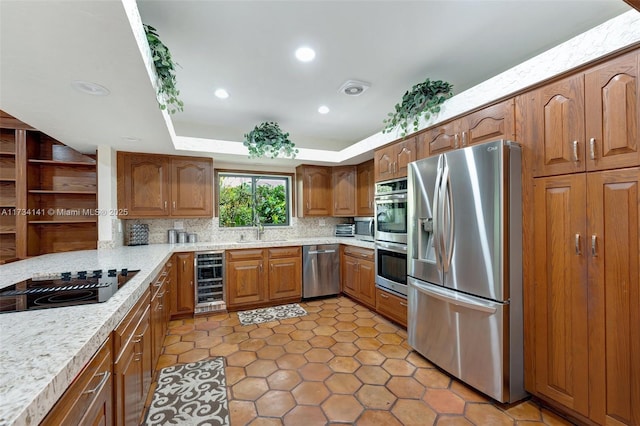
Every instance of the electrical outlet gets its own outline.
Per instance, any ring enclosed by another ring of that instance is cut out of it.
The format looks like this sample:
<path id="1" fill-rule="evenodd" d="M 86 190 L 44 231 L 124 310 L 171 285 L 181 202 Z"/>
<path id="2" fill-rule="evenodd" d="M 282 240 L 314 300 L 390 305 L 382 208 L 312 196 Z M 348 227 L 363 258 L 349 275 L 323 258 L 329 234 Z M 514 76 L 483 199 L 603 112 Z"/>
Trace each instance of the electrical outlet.
<path id="1" fill-rule="evenodd" d="M 175 221 L 174 224 L 174 229 L 184 229 L 184 223 L 181 221 Z"/>
<path id="2" fill-rule="evenodd" d="M 326 222 L 325 219 L 319 219 L 319 226 L 326 226 Z"/>

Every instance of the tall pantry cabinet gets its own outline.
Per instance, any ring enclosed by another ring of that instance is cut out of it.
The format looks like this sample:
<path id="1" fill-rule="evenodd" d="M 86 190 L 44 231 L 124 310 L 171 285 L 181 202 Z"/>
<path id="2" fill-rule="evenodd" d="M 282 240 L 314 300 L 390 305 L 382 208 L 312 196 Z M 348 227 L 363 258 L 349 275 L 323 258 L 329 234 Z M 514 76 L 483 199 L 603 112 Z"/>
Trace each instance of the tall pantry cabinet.
<path id="1" fill-rule="evenodd" d="M 640 54 L 636 50 L 517 97 L 518 140 L 525 146 L 524 164 L 525 182 L 523 198 L 533 209 L 534 215 L 525 221 L 525 239 L 534 249 L 524 257 L 533 261 L 524 269 L 534 284 L 527 294 L 528 323 L 534 330 L 533 337 L 527 340 L 528 370 L 527 389 L 535 395 L 569 410 L 577 417 L 601 424 L 640 425 L 640 269 L 639 238 L 640 218 Z"/>

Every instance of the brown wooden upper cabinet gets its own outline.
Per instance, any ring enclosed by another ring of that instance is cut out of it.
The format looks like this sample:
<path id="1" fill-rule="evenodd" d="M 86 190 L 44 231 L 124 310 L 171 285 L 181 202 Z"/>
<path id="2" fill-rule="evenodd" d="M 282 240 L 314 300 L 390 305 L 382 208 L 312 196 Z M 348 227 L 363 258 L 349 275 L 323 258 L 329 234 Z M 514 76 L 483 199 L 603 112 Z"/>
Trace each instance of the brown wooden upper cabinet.
<path id="1" fill-rule="evenodd" d="M 297 211 L 299 216 L 332 216 L 332 203 L 330 202 L 333 198 L 332 187 L 332 167 L 301 165 L 296 168 L 297 194 Z"/>
<path id="2" fill-rule="evenodd" d="M 371 160 L 366 162 L 362 163 L 357 166 L 357 174 L 356 183 L 357 187 L 356 196 L 356 216 L 374 216 L 374 191 L 375 187 L 374 166 L 374 161 Z"/>
<path id="3" fill-rule="evenodd" d="M 375 150 L 374 158 L 375 178 L 375 182 L 389 180 L 407 176 L 407 168 L 409 163 L 416 160 L 416 137 L 414 136 L 377 150 Z"/>
<path id="4" fill-rule="evenodd" d="M 117 162 L 118 176 L 118 207 L 120 211 L 127 210 L 127 214 L 119 217 L 124 218 L 177 217 L 213 217 L 212 175 L 213 163 L 211 158 L 204 158 L 158 155 L 124 152 L 118 152 Z"/>
<path id="5" fill-rule="evenodd" d="M 484 142 L 502 139 L 515 140 L 515 117 L 514 98 L 489 106 L 460 118 L 437 126 L 419 134 L 417 144 L 417 158 L 420 159 L 454 149 L 460 148 Z"/>
<path id="6" fill-rule="evenodd" d="M 532 126 L 539 139 L 534 145 L 534 176 L 543 176 L 635 166 L 640 164 L 639 129 L 640 120 L 639 53 L 633 52 L 595 67 L 585 72 L 561 80 L 524 95 L 522 120 Z"/>
<path id="7" fill-rule="evenodd" d="M 332 168 L 333 216 L 344 216 L 351 217 L 356 215 L 356 166 L 341 166 Z"/>

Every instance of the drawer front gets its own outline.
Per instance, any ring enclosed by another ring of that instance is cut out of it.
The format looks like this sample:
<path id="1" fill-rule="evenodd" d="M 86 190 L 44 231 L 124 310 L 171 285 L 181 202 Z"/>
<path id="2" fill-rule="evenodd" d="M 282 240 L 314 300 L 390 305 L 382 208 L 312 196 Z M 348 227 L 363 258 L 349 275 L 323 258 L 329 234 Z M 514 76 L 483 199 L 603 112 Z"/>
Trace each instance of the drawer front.
<path id="1" fill-rule="evenodd" d="M 121 349 L 135 332 L 141 318 L 150 304 L 150 294 L 148 291 L 134 306 L 116 328 L 113 333 L 114 341 L 114 354 L 116 354 L 115 358 L 117 359 Z"/>
<path id="2" fill-rule="evenodd" d="M 88 407 L 93 406 L 98 399 L 104 398 L 105 414 L 106 418 L 111 419 L 112 367 L 113 363 L 111 338 L 108 338 L 56 404 L 48 414 L 41 424 L 44 425 L 83 424 L 83 418 Z"/>
<path id="3" fill-rule="evenodd" d="M 301 257 L 302 250 L 300 246 L 295 247 L 285 247 L 269 248 L 268 251 L 269 258 L 282 258 L 297 257 Z"/>
<path id="4" fill-rule="evenodd" d="M 345 255 L 367 260 L 374 261 L 374 250 L 359 247 L 349 246 L 345 246 L 343 252 Z"/>
<path id="5" fill-rule="evenodd" d="M 379 289 L 376 289 L 377 296 L 376 299 L 376 310 L 380 313 L 396 321 L 406 327 L 407 325 L 407 301 L 404 299 Z"/>
<path id="6" fill-rule="evenodd" d="M 227 261 L 237 261 L 246 260 L 261 259 L 264 257 L 265 251 L 264 249 L 243 249 L 241 250 L 229 250 L 225 251 L 225 256 Z"/>

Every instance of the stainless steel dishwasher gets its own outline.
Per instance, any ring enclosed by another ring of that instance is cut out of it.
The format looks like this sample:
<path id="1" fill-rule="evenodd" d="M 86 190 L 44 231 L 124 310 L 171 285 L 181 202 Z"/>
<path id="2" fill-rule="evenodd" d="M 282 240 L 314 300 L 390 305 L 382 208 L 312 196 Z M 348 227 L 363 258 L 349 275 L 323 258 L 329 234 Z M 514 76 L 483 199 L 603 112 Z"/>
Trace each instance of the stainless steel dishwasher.
<path id="1" fill-rule="evenodd" d="M 324 245 L 313 245 L 303 246 L 303 298 L 309 298 L 321 296 L 340 294 L 340 269 L 339 248 L 339 244 L 326 244 Z"/>

